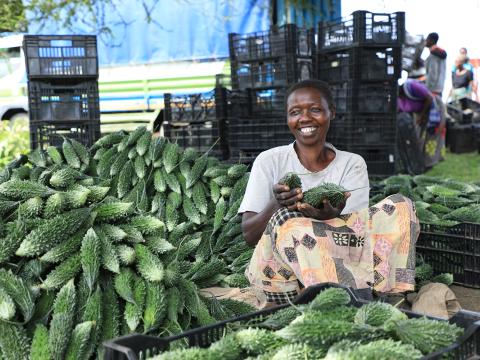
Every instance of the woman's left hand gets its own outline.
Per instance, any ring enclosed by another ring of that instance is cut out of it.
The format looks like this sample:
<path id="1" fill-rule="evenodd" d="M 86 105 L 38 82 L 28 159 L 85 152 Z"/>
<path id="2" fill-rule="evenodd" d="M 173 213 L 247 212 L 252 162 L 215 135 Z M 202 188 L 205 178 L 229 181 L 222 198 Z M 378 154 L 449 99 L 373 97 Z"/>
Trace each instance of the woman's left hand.
<path id="1" fill-rule="evenodd" d="M 351 195 L 348 191 L 345 195 L 345 199 L 342 203 L 337 206 L 339 207 L 333 207 L 327 199 L 323 200 L 323 209 L 317 209 L 310 205 L 305 203 L 301 203 L 297 205 L 297 209 L 303 214 L 307 217 L 312 218 L 319 220 L 329 220 L 335 218 L 339 216 L 343 210 L 346 204 L 347 199 Z"/>

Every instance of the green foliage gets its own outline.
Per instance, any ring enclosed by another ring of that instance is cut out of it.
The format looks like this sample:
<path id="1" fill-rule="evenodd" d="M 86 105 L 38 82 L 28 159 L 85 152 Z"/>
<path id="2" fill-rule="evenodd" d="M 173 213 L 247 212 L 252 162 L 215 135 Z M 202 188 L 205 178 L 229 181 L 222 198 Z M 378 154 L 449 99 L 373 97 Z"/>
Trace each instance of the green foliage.
<path id="1" fill-rule="evenodd" d="M 16 121 L 12 123 L 6 120 L 0 120 L 0 170 L 4 167 L 16 157 L 22 154 L 27 154 L 29 150 L 29 132 L 28 121 Z M 12 7 L 18 6 L 22 7 L 22 0 L 10 0 L 5 2 L 3 0 L 0 4 L 0 27 L 12 26 L 17 19 L 12 12 Z M 3 50 L 0 50 L 0 57 L 1 59 Z"/>

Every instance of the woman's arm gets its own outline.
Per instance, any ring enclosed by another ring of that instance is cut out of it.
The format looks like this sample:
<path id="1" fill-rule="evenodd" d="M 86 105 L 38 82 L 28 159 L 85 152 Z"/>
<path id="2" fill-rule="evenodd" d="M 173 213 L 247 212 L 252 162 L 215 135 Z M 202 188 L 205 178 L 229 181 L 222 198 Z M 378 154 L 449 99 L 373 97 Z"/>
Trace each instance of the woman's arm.
<path id="1" fill-rule="evenodd" d="M 273 199 L 261 213 L 247 212 L 243 213 L 242 218 L 242 229 L 245 240 L 249 246 L 255 247 L 263 233 L 271 217 L 280 207 L 278 203 Z"/>
<path id="2" fill-rule="evenodd" d="M 286 207 L 290 210 L 296 210 L 298 202 L 302 199 L 302 194 L 300 189 L 292 189 L 290 190 L 288 186 L 278 184 L 273 186 L 274 198 L 270 200 L 262 211 L 258 213 L 250 211 L 247 211 L 242 214 L 242 229 L 245 240 L 249 246 L 256 246 L 262 235 L 271 217 L 276 211 L 282 207 Z"/>
<path id="3" fill-rule="evenodd" d="M 420 124 L 418 125 L 426 125 L 428 122 L 428 116 L 431 105 L 433 101 L 433 95 L 431 96 L 425 97 L 424 101 L 423 102 L 423 106 L 422 110 L 419 114 Z"/>

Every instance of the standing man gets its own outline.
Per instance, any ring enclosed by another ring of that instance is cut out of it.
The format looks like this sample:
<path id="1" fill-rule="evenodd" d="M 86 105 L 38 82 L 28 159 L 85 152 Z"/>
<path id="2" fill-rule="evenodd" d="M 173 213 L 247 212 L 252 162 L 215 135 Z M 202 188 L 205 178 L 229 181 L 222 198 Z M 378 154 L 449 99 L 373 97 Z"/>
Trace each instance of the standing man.
<path id="1" fill-rule="evenodd" d="M 441 97 L 443 91 L 446 74 L 446 59 L 447 55 L 446 51 L 436 45 L 440 36 L 434 32 L 428 35 L 426 39 L 426 47 L 429 47 L 430 54 L 427 58 L 425 63 L 426 69 L 426 84 L 429 89 L 432 93 Z"/>

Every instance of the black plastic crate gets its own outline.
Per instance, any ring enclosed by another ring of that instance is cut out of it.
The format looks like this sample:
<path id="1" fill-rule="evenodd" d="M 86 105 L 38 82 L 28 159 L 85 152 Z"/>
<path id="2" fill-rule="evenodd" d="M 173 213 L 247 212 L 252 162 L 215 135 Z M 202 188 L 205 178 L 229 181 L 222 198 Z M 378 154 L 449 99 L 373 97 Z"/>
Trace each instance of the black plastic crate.
<path id="1" fill-rule="evenodd" d="M 405 12 L 385 13 L 374 13 L 361 10 L 353 12 L 350 16 L 343 18 L 338 22 L 320 22 L 318 30 L 318 52 L 331 51 L 340 48 L 350 46 L 372 46 L 401 47 L 404 41 L 405 33 Z"/>
<path id="2" fill-rule="evenodd" d="M 259 154 L 260 153 L 266 149 L 260 150 L 254 150 L 256 149 L 250 150 L 247 149 L 243 150 L 234 148 L 230 148 L 230 157 L 228 160 L 229 163 L 242 163 L 247 165 L 251 165 Z"/>
<path id="3" fill-rule="evenodd" d="M 401 68 L 402 60 L 400 48 L 377 48 L 354 47 L 332 53 L 321 53 L 317 54 L 316 73 L 316 78 L 329 82 L 337 82 L 356 79 L 366 81 L 382 81 L 386 80 L 395 81 L 401 76 Z"/>
<path id="4" fill-rule="evenodd" d="M 23 46 L 26 58 L 26 66 L 29 79 L 61 79 L 84 78 L 98 78 L 97 40 L 95 35 L 24 35 Z"/>
<path id="5" fill-rule="evenodd" d="M 75 84 L 59 84 L 50 82 L 34 81 L 28 81 L 29 113 L 30 121 L 77 121 L 98 120 L 100 116 L 98 84 L 96 80 L 79 82 Z"/>
<path id="6" fill-rule="evenodd" d="M 185 332 L 182 334 L 164 338 L 137 334 L 128 335 L 103 343 L 105 350 L 105 360 L 133 360 L 144 359 L 168 350 L 171 344 L 177 341 L 187 341 L 190 347 L 196 346 L 205 348 L 223 337 L 228 331 L 228 325 L 237 322 L 247 322 L 251 326 L 264 320 L 270 315 L 292 305 L 286 304 L 244 315 L 239 317 Z M 480 352 L 480 317 L 478 313 L 462 310 L 448 321 L 465 329 L 464 334 L 454 343 L 448 347 L 423 357 L 423 359 L 440 359 L 446 355 L 456 359 L 476 359 Z M 369 302 L 361 298 L 363 293 L 349 289 L 337 284 L 329 283 L 324 283 L 308 287 L 292 302 L 296 305 L 309 303 L 323 290 L 330 287 L 339 287 L 344 288 L 350 293 L 352 306 L 359 307 Z M 412 312 L 402 310 L 410 318 L 417 318 L 423 316 Z"/>
<path id="7" fill-rule="evenodd" d="M 379 177 L 384 177 L 396 174 L 395 167 L 395 142 L 390 143 L 388 142 L 384 142 L 378 144 L 369 146 L 367 145 L 344 145 L 338 146 L 334 144 L 338 149 L 358 154 L 358 155 L 362 156 L 366 163 L 369 175 L 373 175 Z"/>
<path id="8" fill-rule="evenodd" d="M 421 224 L 421 231 L 416 246 L 417 252 L 422 255 L 426 262 L 432 266 L 435 274 L 444 273 L 452 273 L 455 283 L 469 287 L 480 288 L 480 224 L 466 223 L 462 223 L 452 227 L 444 227 L 437 225 L 425 224 Z"/>
<path id="9" fill-rule="evenodd" d="M 346 113 L 375 113 L 380 114 L 391 113 L 395 113 L 397 108 L 397 98 L 398 86 L 396 82 L 381 82 L 371 83 L 353 80 L 337 83 L 330 83 L 330 87 L 334 99 L 336 103 L 336 108 L 337 112 Z"/>
<path id="10" fill-rule="evenodd" d="M 447 131 L 448 146 L 452 153 L 463 153 L 472 152 L 477 150 L 477 140 L 475 137 L 475 128 L 472 124 L 466 125 L 449 125 Z"/>
<path id="11" fill-rule="evenodd" d="M 330 123 L 330 128 L 327 134 L 327 140 L 336 146 L 342 147 L 359 146 L 375 146 L 379 144 L 389 144 L 395 143 L 397 130 L 396 119 L 396 113 L 378 114 L 347 114 L 337 113 L 334 119 Z"/>
<path id="12" fill-rule="evenodd" d="M 271 89 L 258 90 L 252 89 L 247 90 L 248 96 L 250 116 L 257 117 L 269 117 L 284 118 L 286 123 L 285 92 L 286 94 L 285 88 L 273 88 Z M 233 112 L 231 116 L 236 116 Z"/>
<path id="13" fill-rule="evenodd" d="M 180 123 L 197 123 L 211 121 L 218 119 L 224 119 L 231 116 L 248 116 L 252 113 L 249 107 L 249 99 L 247 93 L 238 91 L 231 91 L 223 87 L 217 87 L 213 90 L 205 93 L 187 94 L 176 94 L 164 93 L 164 121 L 171 124 Z"/>
<path id="14" fill-rule="evenodd" d="M 457 103 L 448 103 L 446 106 L 447 112 L 450 117 L 455 120 L 456 123 L 464 125 L 465 124 L 470 124 L 472 123 L 473 115 L 474 114 L 472 110 L 468 109 L 462 109 L 461 105 Z"/>
<path id="15" fill-rule="evenodd" d="M 183 123 L 200 122 L 216 120 L 217 116 L 217 109 L 221 108 L 216 100 L 215 91 L 212 91 L 207 93 L 189 94 L 176 94 L 164 93 L 164 121 L 170 123 L 174 123 L 178 122 Z"/>
<path id="16" fill-rule="evenodd" d="M 63 137 L 71 138 L 76 140 L 88 147 L 92 146 L 100 137 L 100 121 L 91 121 L 63 122 L 53 121 L 55 122 L 45 121 L 36 122 L 30 121 L 30 148 L 33 150 L 39 148 L 45 149 L 49 146 L 61 146 L 63 142 Z"/>
<path id="17" fill-rule="evenodd" d="M 279 27 L 273 27 L 267 31 L 244 34 L 230 33 L 229 36 L 230 61 L 257 61 L 277 57 L 282 57 L 286 55 L 307 56 L 313 56 L 315 49 L 315 33 L 313 29 L 305 29 L 297 27 L 295 24 L 289 24 Z"/>
<path id="18" fill-rule="evenodd" d="M 229 149 L 227 141 L 227 126 L 225 120 L 218 121 L 214 119 L 213 121 L 183 124 L 172 124 L 165 122 L 163 124 L 164 137 L 168 138 L 171 141 L 177 143 L 180 147 L 185 148 L 191 147 L 201 153 L 209 152 L 211 155 L 223 160 L 229 159 Z"/>
<path id="19" fill-rule="evenodd" d="M 461 105 L 462 109 L 469 109 L 473 111 L 474 112 L 480 112 L 480 103 L 469 98 L 460 98 L 459 101 Z"/>
<path id="20" fill-rule="evenodd" d="M 252 118 L 250 119 L 230 119 L 228 126 L 228 143 L 231 149 L 238 151 L 255 151 L 260 152 L 278 146 L 286 145 L 294 141 L 294 138 L 288 127 L 287 122 L 285 118 Z"/>
<path id="21" fill-rule="evenodd" d="M 257 89 L 276 87 L 286 87 L 298 81 L 314 78 L 314 71 L 312 58 L 299 57 L 291 55 L 276 59 L 254 62 L 245 62 L 231 61 L 232 88 L 242 90 L 250 88 Z"/>
<path id="22" fill-rule="evenodd" d="M 412 35 L 405 32 L 405 40 L 402 47 L 402 69 L 409 72 L 415 67 L 416 63 L 420 58 L 425 46 L 425 41 L 422 35 Z"/>
<path id="23" fill-rule="evenodd" d="M 460 124 L 480 123 L 480 103 L 473 100 L 469 98 L 461 98 L 461 99 L 447 104 L 447 111 L 450 116 L 457 122 Z"/>

